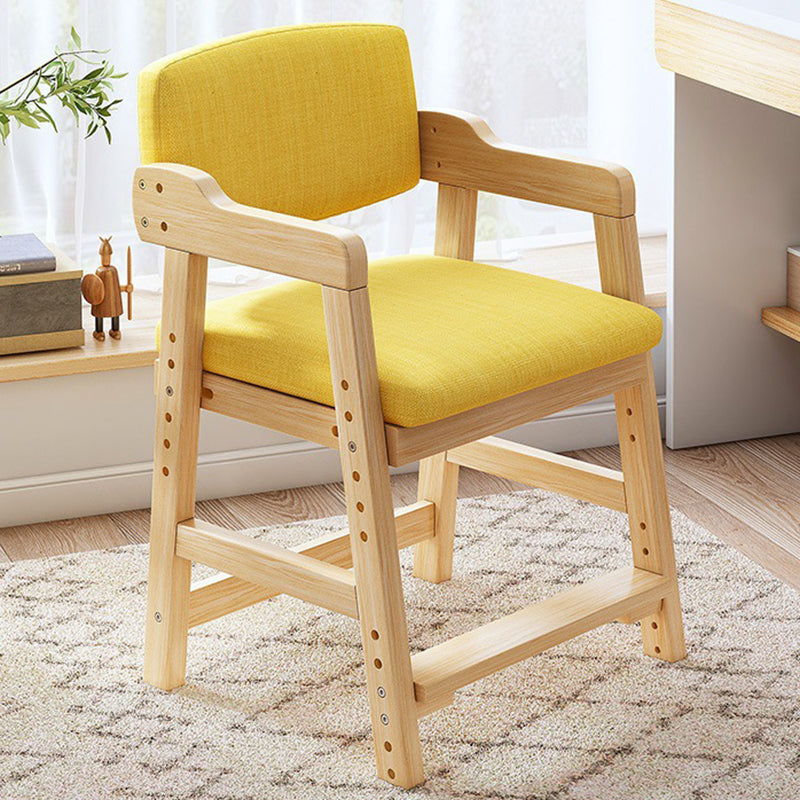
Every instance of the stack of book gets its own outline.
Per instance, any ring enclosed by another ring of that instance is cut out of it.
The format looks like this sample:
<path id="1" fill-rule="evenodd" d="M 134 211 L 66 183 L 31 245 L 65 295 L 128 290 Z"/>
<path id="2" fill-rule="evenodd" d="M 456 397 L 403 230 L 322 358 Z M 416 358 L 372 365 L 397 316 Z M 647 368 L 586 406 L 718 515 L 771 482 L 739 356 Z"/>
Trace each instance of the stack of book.
<path id="1" fill-rule="evenodd" d="M 80 285 L 82 274 L 73 264 L 47 247 L 33 234 L 0 236 L 0 354 L 19 353 L 84 345 L 84 336 L 82 326 Z"/>

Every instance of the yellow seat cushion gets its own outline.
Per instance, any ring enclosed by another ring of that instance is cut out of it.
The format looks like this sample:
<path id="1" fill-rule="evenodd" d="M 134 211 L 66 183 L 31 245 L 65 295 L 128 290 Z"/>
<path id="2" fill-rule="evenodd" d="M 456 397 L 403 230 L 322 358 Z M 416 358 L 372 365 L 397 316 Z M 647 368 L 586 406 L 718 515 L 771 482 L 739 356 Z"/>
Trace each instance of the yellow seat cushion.
<path id="1" fill-rule="evenodd" d="M 369 268 L 369 285 L 381 397 L 385 421 L 406 427 L 421 425 L 649 350 L 660 341 L 662 326 L 658 315 L 646 307 L 566 283 L 488 265 L 442 257 L 403 256 L 375 261 Z M 206 315 L 203 362 L 207 371 L 333 406 L 332 385 L 320 286 L 295 280 L 210 303 Z"/>

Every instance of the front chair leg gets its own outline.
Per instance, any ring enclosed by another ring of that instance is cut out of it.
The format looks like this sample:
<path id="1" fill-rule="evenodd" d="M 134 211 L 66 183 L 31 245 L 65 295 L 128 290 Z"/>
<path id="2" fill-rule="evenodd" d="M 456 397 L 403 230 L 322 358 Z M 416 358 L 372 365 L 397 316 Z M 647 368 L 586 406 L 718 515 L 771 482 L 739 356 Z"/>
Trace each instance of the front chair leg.
<path id="1" fill-rule="evenodd" d="M 167 249 L 164 278 L 163 312 L 161 321 L 156 431 L 145 644 L 144 677 L 146 682 L 163 689 L 170 690 L 183 684 L 185 680 L 191 562 L 175 555 L 176 528 L 179 523 L 194 516 L 196 473 L 202 375 L 202 347 L 206 286 L 206 258 Z"/>
<path id="2" fill-rule="evenodd" d="M 414 576 L 435 583 L 449 580 L 452 576 L 452 567 L 459 469 L 458 465 L 448 461 L 446 453 L 441 453 L 421 460 L 420 465 L 418 489 L 418 499 L 434 502 L 434 536 L 416 545 L 414 551 Z"/>
<path id="3" fill-rule="evenodd" d="M 616 393 L 615 402 L 634 565 L 639 568 L 667 576 L 671 579 L 672 589 L 664 599 L 659 612 L 641 620 L 645 654 L 668 661 L 676 661 L 685 657 L 686 653 L 674 554 L 669 507 L 667 497 L 660 426 L 658 416 L 651 358 L 648 353 L 644 358 L 646 378 L 643 382 Z"/>
<path id="4" fill-rule="evenodd" d="M 359 613 L 366 664 L 366 673 L 378 776 L 398 786 L 409 788 L 424 780 L 406 620 L 388 469 L 383 417 L 379 394 L 368 294 L 365 288 L 349 292 L 325 287 L 323 293 L 333 380 L 336 411 Z"/>

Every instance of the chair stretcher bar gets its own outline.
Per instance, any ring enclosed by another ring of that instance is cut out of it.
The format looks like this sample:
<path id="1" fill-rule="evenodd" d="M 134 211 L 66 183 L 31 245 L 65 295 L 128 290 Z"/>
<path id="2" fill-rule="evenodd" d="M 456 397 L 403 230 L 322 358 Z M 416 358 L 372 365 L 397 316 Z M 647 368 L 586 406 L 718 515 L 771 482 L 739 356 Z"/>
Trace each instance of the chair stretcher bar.
<path id="1" fill-rule="evenodd" d="M 437 699 L 450 697 L 455 690 L 606 623 L 638 611 L 644 613 L 673 590 L 673 583 L 668 578 L 633 567 L 624 567 L 437 645 L 412 657 L 415 697 L 419 707 L 435 707 Z"/>
<path id="2" fill-rule="evenodd" d="M 190 520 L 177 526 L 176 556 L 208 565 L 252 583 L 273 587 L 279 591 L 354 618 L 358 618 L 355 578 L 351 571 L 300 553 L 195 520 Z"/>
<path id="3" fill-rule="evenodd" d="M 259 585 L 227 574 L 213 576 L 193 585 L 189 603 L 189 626 L 193 627 L 281 594 L 282 590 L 274 586 Z M 434 503 L 427 501 L 421 501 L 396 510 L 395 515 L 396 532 L 399 548 L 407 547 L 432 537 L 434 532 Z M 349 531 L 345 530 L 326 535 L 290 549 L 295 552 L 346 569 L 352 566 Z"/>
<path id="4" fill-rule="evenodd" d="M 447 451 L 448 461 L 501 477 L 556 492 L 623 512 L 627 510 L 622 472 L 493 437 L 488 437 Z"/>

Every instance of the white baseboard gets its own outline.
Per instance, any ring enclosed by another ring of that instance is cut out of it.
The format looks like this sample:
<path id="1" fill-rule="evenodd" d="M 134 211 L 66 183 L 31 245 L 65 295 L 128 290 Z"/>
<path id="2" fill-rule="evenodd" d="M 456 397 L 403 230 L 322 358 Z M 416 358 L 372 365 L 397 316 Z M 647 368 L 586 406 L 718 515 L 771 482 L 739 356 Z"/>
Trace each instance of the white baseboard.
<path id="1" fill-rule="evenodd" d="M 153 465 L 149 461 L 69 472 L 64 472 L 0 481 L 0 527 L 101 514 L 149 507 Z M 201 455 L 198 464 L 198 499 L 207 499 L 325 483 L 342 479 L 337 451 L 301 441 Z M 507 438 L 556 452 L 593 447 L 616 443 L 617 437 L 613 402 L 602 401 L 573 409 L 518 427 L 504 434 Z M 662 429 L 664 425 L 665 399 L 658 398 Z M 411 464 L 398 471 L 415 471 L 416 465 Z"/>

